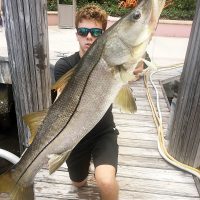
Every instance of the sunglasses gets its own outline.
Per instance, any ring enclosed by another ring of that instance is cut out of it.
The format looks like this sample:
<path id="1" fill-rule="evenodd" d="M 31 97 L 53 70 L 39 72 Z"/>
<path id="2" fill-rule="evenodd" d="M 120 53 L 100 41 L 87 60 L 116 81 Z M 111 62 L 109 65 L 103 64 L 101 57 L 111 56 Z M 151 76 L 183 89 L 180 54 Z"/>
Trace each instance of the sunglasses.
<path id="1" fill-rule="evenodd" d="M 103 32 L 103 30 L 99 28 L 77 28 L 77 33 L 78 35 L 86 37 L 88 34 L 88 33 L 92 33 L 90 34 L 94 37 L 96 37 L 100 36 Z"/>

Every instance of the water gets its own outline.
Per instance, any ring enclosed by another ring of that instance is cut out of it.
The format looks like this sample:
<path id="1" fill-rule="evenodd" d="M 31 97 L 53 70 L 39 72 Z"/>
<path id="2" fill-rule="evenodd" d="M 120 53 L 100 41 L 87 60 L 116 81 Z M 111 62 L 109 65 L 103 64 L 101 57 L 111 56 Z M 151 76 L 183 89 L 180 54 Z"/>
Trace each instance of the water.
<path id="1" fill-rule="evenodd" d="M 15 110 L 13 97 L 12 94 L 12 86 L 8 84 L 0 84 L 0 148 L 9 151 L 18 156 L 20 156 L 19 142 L 18 137 L 17 127 Z M 0 173 L 2 173 L 12 166 L 12 164 L 4 159 L 0 158 Z"/>

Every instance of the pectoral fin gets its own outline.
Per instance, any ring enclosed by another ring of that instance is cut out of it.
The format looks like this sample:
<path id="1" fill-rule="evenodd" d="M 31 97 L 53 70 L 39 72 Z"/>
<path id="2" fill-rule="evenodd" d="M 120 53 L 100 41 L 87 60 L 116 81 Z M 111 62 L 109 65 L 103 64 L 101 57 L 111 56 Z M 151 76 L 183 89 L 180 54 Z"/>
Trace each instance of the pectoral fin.
<path id="1" fill-rule="evenodd" d="M 31 144 L 37 132 L 38 128 L 42 123 L 47 114 L 47 111 L 49 110 L 42 110 L 44 111 L 34 112 L 24 116 L 23 117 L 24 122 L 26 123 L 30 130 L 31 134 L 31 136 L 29 140 L 29 144 Z"/>
<path id="2" fill-rule="evenodd" d="M 119 77 L 122 82 L 124 83 L 128 83 L 130 81 L 134 81 L 138 78 L 133 74 L 135 73 L 127 71 L 125 67 L 122 65 L 118 65 L 116 66 L 115 66 L 112 68 L 112 72 L 114 76 Z"/>
<path id="3" fill-rule="evenodd" d="M 56 90 L 60 89 L 62 91 L 65 86 L 66 86 L 73 75 L 75 71 L 75 67 L 71 69 L 66 73 L 55 83 L 54 84 L 52 87 L 52 89 Z"/>
<path id="4" fill-rule="evenodd" d="M 120 77 L 123 82 L 126 83 L 130 81 L 132 81 L 136 80 L 136 76 L 132 73 L 133 74 L 128 73 L 127 71 L 122 69 L 121 71 L 120 69 Z"/>
<path id="5" fill-rule="evenodd" d="M 67 159 L 69 156 L 71 152 L 71 150 L 64 152 L 61 154 L 53 154 L 49 156 L 50 158 L 48 162 L 49 174 L 51 174 L 55 172 Z"/>
<path id="6" fill-rule="evenodd" d="M 134 96 L 133 96 L 131 88 L 127 85 L 126 85 L 122 87 L 117 96 L 114 103 L 119 107 L 122 112 L 131 113 L 133 113 L 137 111 L 137 107 L 136 105 Z"/>

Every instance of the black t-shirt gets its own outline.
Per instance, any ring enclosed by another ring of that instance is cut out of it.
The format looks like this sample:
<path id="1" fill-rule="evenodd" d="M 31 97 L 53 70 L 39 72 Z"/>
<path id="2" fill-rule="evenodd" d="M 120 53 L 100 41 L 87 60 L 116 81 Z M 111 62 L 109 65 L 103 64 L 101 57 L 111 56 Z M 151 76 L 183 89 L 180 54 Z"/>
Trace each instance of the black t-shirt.
<path id="1" fill-rule="evenodd" d="M 56 81 L 63 75 L 68 71 L 74 67 L 80 60 L 81 59 L 78 51 L 72 55 L 68 57 L 65 57 L 61 58 L 56 62 L 54 72 L 55 79 Z M 111 105 L 103 117 L 97 124 L 93 129 L 91 132 L 99 133 L 103 131 L 108 129 L 116 127 L 115 126 L 115 124 L 113 120 L 112 107 L 112 105 Z"/>
<path id="2" fill-rule="evenodd" d="M 74 67 L 80 60 L 80 57 L 79 52 L 77 52 L 72 55 L 68 57 L 65 57 L 61 58 L 56 62 L 54 72 L 55 79 L 56 81 L 63 75 L 68 71 Z"/>

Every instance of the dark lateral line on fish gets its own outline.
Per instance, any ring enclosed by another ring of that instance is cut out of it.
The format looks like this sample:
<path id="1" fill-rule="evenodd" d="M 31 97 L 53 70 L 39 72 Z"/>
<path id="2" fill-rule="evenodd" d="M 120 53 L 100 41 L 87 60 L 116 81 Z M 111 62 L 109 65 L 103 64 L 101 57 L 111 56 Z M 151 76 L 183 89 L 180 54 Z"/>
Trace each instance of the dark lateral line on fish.
<path id="1" fill-rule="evenodd" d="M 31 165 L 44 150 L 45 148 L 46 150 L 46 147 L 56 139 L 61 133 L 70 121 L 74 115 L 74 114 L 77 109 L 79 105 L 84 92 L 87 85 L 88 81 L 90 77 L 90 76 L 95 68 L 94 66 L 88 75 L 88 77 L 87 78 L 81 94 L 79 100 L 75 109 L 68 121 L 67 120 L 66 124 L 58 134 L 46 145 L 44 147 L 37 155 L 28 166 L 24 171 L 16 182 L 16 186 L 17 185 L 19 181 L 26 172 Z M 99 58 L 95 65 L 95 67 L 97 63 L 98 63 L 100 59 Z"/>

